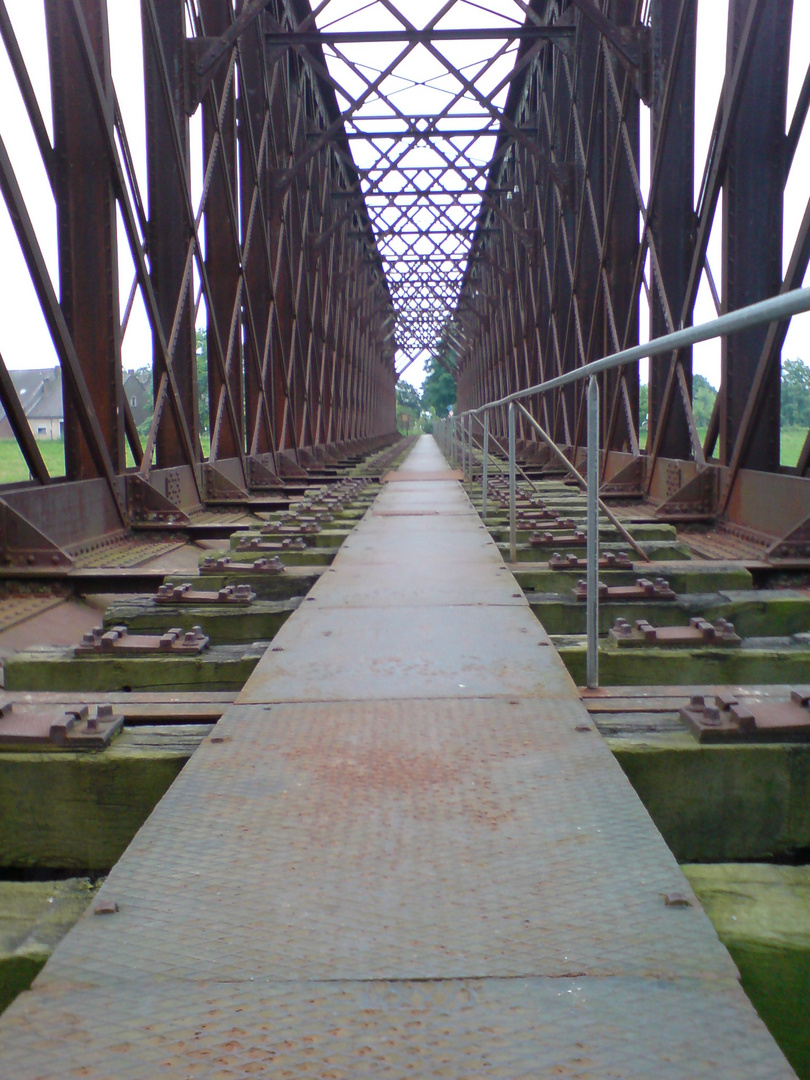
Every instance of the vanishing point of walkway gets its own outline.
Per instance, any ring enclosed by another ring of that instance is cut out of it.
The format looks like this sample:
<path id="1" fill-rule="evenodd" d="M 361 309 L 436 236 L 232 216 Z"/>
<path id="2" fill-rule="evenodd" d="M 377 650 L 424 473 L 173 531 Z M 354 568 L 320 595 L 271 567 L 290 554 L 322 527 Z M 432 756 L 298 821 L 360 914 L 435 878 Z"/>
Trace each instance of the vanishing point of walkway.
<path id="1" fill-rule="evenodd" d="M 432 440 L 424 437 L 300 609 L 282 629 L 237 702 L 202 745 L 105 883 L 99 898 L 117 913 L 85 916 L 62 943 L 30 992 L 22 995 L 0 1021 L 0 1076 L 5 1080 L 208 1080 L 212 1078 L 507 1078 L 786 1078 L 793 1075 L 737 984 L 735 969 L 669 852 L 579 702 L 575 687 Z"/>

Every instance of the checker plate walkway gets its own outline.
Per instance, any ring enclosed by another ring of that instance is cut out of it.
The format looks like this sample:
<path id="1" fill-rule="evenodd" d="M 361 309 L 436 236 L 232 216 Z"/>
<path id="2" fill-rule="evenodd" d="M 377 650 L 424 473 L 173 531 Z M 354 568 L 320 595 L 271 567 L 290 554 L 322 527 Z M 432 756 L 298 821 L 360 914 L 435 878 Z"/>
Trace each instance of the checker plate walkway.
<path id="1" fill-rule="evenodd" d="M 21 996 L 0 1021 L 0 1076 L 5 1080 L 155 1080 L 226 1078 L 570 1078 L 780 1078 L 794 1076 L 739 987 L 735 968 L 639 801 L 589 720 L 570 678 L 431 439 L 423 437 L 299 611 L 286 623 L 236 703 L 205 741 L 116 867 L 99 895 L 121 910 L 106 916 L 87 914 L 64 940 L 30 992 Z M 675 893 L 692 898 L 691 907 L 666 904 Z"/>

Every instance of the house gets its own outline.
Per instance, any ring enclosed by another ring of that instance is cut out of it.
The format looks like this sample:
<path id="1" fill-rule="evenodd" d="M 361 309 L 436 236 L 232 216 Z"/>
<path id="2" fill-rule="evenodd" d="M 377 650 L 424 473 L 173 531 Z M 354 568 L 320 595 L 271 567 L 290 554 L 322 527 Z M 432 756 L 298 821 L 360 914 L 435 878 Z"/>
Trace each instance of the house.
<path id="1" fill-rule="evenodd" d="M 64 423 L 61 370 L 58 366 L 52 368 L 15 371 L 10 371 L 9 374 L 33 433 L 37 439 L 48 440 L 64 438 Z M 4 409 L 0 404 L 0 438 L 14 438 L 12 429 Z"/>
<path id="2" fill-rule="evenodd" d="M 153 397 L 152 374 L 149 368 L 142 368 L 135 371 L 124 372 L 124 392 L 131 409 L 135 424 L 138 428 L 146 420 L 150 418 L 153 412 Z"/>
<path id="3" fill-rule="evenodd" d="M 9 374 L 35 438 L 42 440 L 62 439 L 64 435 L 64 421 L 61 368 L 52 368 L 10 371 Z M 124 390 L 132 411 L 136 426 L 141 424 L 151 416 L 153 410 L 151 372 L 147 369 L 125 372 Z M 0 439 L 14 437 L 9 421 L 4 409 L 0 403 Z"/>

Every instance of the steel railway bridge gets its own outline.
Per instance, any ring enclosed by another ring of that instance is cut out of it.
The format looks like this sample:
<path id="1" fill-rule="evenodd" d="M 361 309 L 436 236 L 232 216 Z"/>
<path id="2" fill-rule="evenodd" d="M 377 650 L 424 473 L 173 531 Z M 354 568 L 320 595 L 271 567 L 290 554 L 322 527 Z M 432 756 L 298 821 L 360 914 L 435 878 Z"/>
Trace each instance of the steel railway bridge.
<path id="1" fill-rule="evenodd" d="M 685 346 L 599 373 L 597 429 L 584 378 L 488 411 L 484 407 L 633 347 L 766 300 L 803 296 L 810 258 L 810 62 L 801 0 L 267 0 L 0 0 L 0 261 L 0 421 L 28 479 L 0 477 L 0 889 L 36 884 L 87 872 L 93 904 L 0 1021 L 0 1074 L 5 1078 L 534 1076 L 810 1077 L 805 998 L 745 962 L 755 955 L 777 955 L 712 907 L 712 863 L 739 884 L 740 867 L 766 866 L 750 888 L 809 889 L 810 430 L 790 460 L 780 446 L 785 341 L 809 341 L 806 309 L 717 339 L 718 393 L 707 425 L 694 416 L 693 376 L 707 356 Z M 437 444 L 397 434 L 396 386 L 428 361 L 456 383 L 456 420 L 438 424 Z M 16 372 L 32 363 L 61 372 L 65 469 L 53 465 Z M 0 1006 L 13 964 L 42 964 L 42 920 L 0 947 Z M 589 590 L 605 690 L 583 690 L 583 600 Z M 588 429 L 598 432 L 599 505 L 582 518 Z M 586 531 L 601 542 L 603 580 L 577 581 Z M 144 422 L 123 384 L 133 366 L 151 383 L 152 408 Z M 784 932 L 807 995 L 810 918 L 799 948 L 795 919 Z M 789 1066 L 752 1007 L 698 897 L 742 971 L 743 985 L 790 1061 Z M 75 598 L 105 597 L 105 626 L 95 630 Z"/>
<path id="2" fill-rule="evenodd" d="M 32 480 L 2 492 L 6 566 L 52 565 L 76 548 L 145 524 L 179 523 L 193 511 L 277 490 L 314 463 L 392 435 L 396 379 L 421 355 L 430 355 L 457 379 L 459 408 L 474 407 L 637 342 L 691 324 L 699 291 L 708 288 L 719 313 L 801 286 L 810 256 L 810 206 L 783 254 L 783 200 L 810 103 L 808 74 L 787 116 L 792 3 L 731 0 L 723 83 L 699 186 L 695 182 L 695 117 L 707 109 L 695 96 L 697 4 L 671 0 L 513 4 L 504 14 L 458 0 L 440 5 L 417 27 L 394 3 L 375 3 L 353 17 L 351 5 L 169 0 L 141 4 L 145 123 L 145 154 L 133 145 L 113 78 L 107 6 L 102 0 L 46 1 L 42 55 L 24 55 L 7 4 L 0 5 L 0 31 L 55 207 L 55 237 L 37 235 L 42 208 L 32 204 L 6 132 L 0 151 L 2 194 L 64 378 L 65 477 L 50 477 L 8 373 L 26 358 L 5 354 L 0 365 L 0 399 Z M 740 539 L 766 549 L 790 537 L 808 515 L 809 438 L 791 467 L 780 464 L 780 362 L 786 322 L 725 339 L 719 393 L 706 434 L 699 433 L 691 409 L 692 357 L 687 349 L 651 366 L 647 425 L 640 425 L 638 369 L 603 378 L 602 480 L 644 498 L 657 511 L 713 519 L 729 553 Z M 122 349 L 137 311 L 149 326 L 155 415 L 140 434 L 122 388 Z M 573 459 L 584 440 L 583 394 L 574 387 L 533 405 L 545 428 Z M 195 325 L 206 328 L 208 369 L 198 369 Z M 210 449 L 201 445 L 200 389 L 208 402 Z M 711 235 L 722 234 L 721 257 L 711 266 L 707 252 Z M 51 102 L 35 92 L 48 62 Z M 518 420 L 527 452 L 536 436 Z"/>

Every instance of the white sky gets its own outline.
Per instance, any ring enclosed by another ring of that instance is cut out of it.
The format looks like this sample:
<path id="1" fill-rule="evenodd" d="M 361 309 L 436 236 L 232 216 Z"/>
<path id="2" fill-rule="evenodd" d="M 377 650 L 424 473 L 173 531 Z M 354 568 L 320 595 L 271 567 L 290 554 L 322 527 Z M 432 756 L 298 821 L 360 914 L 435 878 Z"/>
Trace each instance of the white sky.
<path id="1" fill-rule="evenodd" d="M 9 369 L 56 365 L 56 357 L 3 202 L 0 197 L 0 350 Z M 20 181 L 53 281 L 57 280 L 55 212 L 52 197 L 4 49 L 0 46 L 0 129 Z M 141 185 L 145 193 L 144 139 L 140 16 L 138 0 L 115 0 L 109 5 L 114 77 Z M 699 184 L 723 76 L 727 0 L 702 0 L 699 6 L 696 165 L 696 192 Z M 5 0 L 49 129 L 51 115 L 42 0 Z M 784 237 L 784 262 L 789 257 L 807 199 L 810 174 L 810 126 L 805 129 L 787 186 Z M 787 116 L 790 118 L 810 56 L 810 0 L 795 0 Z M 131 369 L 151 362 L 151 339 L 140 298 L 137 302 L 124 343 L 124 366 Z M 782 355 L 810 360 L 810 315 L 794 320 Z M 719 382 L 719 343 L 709 343 L 695 349 L 695 369 L 717 386 Z M 427 102 L 428 87 L 402 84 L 401 106 L 408 113 L 435 111 L 436 106 Z M 448 79 L 418 66 L 407 73 L 414 83 L 430 83 L 440 105 L 447 101 Z M 483 56 L 480 44 L 443 46 L 448 57 L 459 63 L 475 63 Z M 437 0 L 412 0 L 403 8 L 417 25 L 423 24 L 437 7 Z M 121 229 L 121 304 L 123 309 L 133 276 L 132 264 Z M 709 260 L 720 289 L 720 210 L 709 248 Z M 714 317 L 714 307 L 704 279 L 695 314 L 696 323 Z M 649 111 L 642 107 L 642 185 L 646 189 L 648 146 Z M 414 363 L 403 378 L 419 386 L 424 376 L 421 363 Z M 375 48 L 367 63 L 379 68 L 387 62 L 386 46 Z M 201 169 L 198 137 L 193 138 L 195 183 L 199 189 Z M 346 0 L 333 0 L 328 19 L 355 6 Z M 487 157 L 491 141 L 482 139 L 470 152 Z M 490 15 L 469 16 L 480 25 L 495 25 L 495 19 Z M 641 332 L 647 334 L 647 312 L 642 308 Z M 497 4 L 499 13 L 505 13 L 504 3 Z M 199 114 L 192 129 L 199 128 Z"/>

